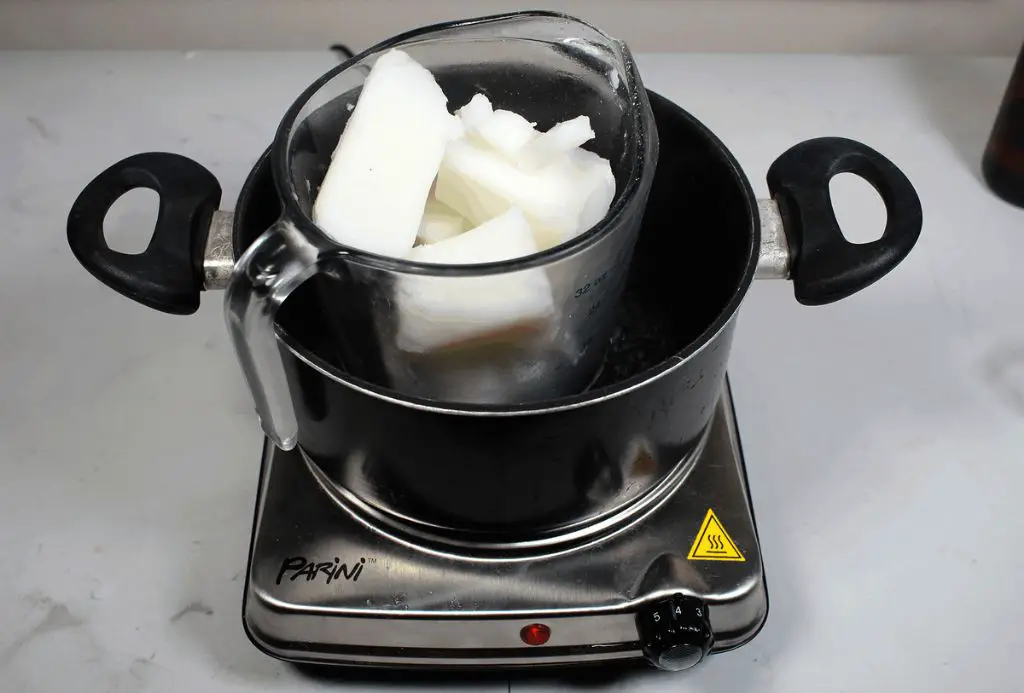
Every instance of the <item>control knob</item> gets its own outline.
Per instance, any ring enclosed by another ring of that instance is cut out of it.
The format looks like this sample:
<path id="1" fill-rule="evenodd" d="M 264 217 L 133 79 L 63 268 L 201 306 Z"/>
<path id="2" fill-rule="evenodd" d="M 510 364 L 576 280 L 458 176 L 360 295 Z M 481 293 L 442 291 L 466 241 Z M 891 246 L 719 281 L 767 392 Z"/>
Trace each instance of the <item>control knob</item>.
<path id="1" fill-rule="evenodd" d="M 699 598 L 678 594 L 656 601 L 641 608 L 637 615 L 637 626 L 644 655 L 647 660 L 657 668 L 670 671 L 679 671 L 693 667 L 704 659 L 712 647 L 714 639 L 710 624 L 707 605 Z"/>

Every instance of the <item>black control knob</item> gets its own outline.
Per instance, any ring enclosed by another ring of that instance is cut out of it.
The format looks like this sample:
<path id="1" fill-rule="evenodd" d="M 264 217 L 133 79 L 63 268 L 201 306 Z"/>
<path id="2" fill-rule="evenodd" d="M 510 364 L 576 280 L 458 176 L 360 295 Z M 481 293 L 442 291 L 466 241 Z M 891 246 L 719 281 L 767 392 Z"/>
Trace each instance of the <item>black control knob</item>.
<path id="1" fill-rule="evenodd" d="M 671 671 L 679 671 L 693 667 L 704 659 L 713 645 L 714 639 L 710 624 L 707 605 L 701 599 L 679 594 L 654 602 L 642 608 L 637 615 L 637 625 L 644 654 L 648 661 L 656 667 Z"/>

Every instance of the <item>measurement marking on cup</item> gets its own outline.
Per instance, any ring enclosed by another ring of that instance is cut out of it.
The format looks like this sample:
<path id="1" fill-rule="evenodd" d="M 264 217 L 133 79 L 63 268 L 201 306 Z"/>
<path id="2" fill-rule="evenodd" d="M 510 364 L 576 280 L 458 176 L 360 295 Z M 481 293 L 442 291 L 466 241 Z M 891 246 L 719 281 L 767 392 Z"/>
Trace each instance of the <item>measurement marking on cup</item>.
<path id="1" fill-rule="evenodd" d="M 578 299 L 589 293 L 593 289 L 597 288 L 607 277 L 608 272 L 607 270 L 590 282 L 580 287 L 575 290 L 574 297 Z"/>

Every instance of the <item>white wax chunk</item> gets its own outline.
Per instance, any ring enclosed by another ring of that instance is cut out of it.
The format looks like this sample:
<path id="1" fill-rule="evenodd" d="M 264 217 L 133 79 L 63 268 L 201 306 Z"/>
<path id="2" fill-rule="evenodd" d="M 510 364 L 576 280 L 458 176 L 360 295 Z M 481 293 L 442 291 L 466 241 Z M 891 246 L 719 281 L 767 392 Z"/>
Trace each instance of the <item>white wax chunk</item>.
<path id="1" fill-rule="evenodd" d="M 521 208 L 533 229 L 538 247 L 542 249 L 550 248 L 577 233 L 582 202 L 574 166 L 564 161 L 561 167 L 552 166 L 533 172 L 524 171 L 508 160 L 465 139 L 459 139 L 449 145 L 437 177 L 435 197 L 467 218 L 471 224 L 480 224 L 515 206 Z"/>
<path id="2" fill-rule="evenodd" d="M 518 161 L 523 168 L 530 169 L 542 168 L 552 163 L 561 157 L 578 148 L 595 137 L 588 115 L 579 117 L 557 124 L 522 147 L 518 155 Z"/>
<path id="3" fill-rule="evenodd" d="M 456 111 L 456 115 L 460 118 L 464 127 L 467 131 L 475 129 L 483 122 L 493 114 L 493 108 L 489 100 L 485 95 L 478 93 L 464 106 Z"/>
<path id="4" fill-rule="evenodd" d="M 417 236 L 417 242 L 423 244 L 432 244 L 458 235 L 467 230 L 467 224 L 465 218 L 447 206 L 432 198 L 428 198 Z"/>
<path id="5" fill-rule="evenodd" d="M 495 110 L 490 116 L 483 119 L 472 128 L 467 128 L 467 133 L 477 141 L 485 146 L 498 152 L 506 157 L 514 159 L 524 147 L 534 140 L 539 135 L 535 129 L 535 124 L 528 121 L 520 115 L 506 110 Z"/>
<path id="6" fill-rule="evenodd" d="M 444 265 L 461 265 L 489 263 L 522 257 L 538 251 L 524 215 L 520 209 L 513 207 L 502 214 L 455 237 L 436 244 L 414 248 L 407 253 L 407 259 L 417 262 Z"/>
<path id="7" fill-rule="evenodd" d="M 615 194 L 615 181 L 608 162 L 590 151 L 575 149 L 564 153 L 551 164 L 537 170 L 524 170 L 498 154 L 463 138 L 452 142 L 449 146 L 439 171 L 435 191 L 435 197 L 466 217 L 471 224 L 480 224 L 514 206 L 522 209 L 533 230 L 538 248 L 548 249 L 564 242 L 591 228 L 606 215 Z"/>
<path id="8" fill-rule="evenodd" d="M 548 327 L 555 313 L 550 282 L 542 267 L 513 272 L 479 277 L 458 277 L 401 275 L 396 283 L 395 295 L 398 318 L 397 345 L 404 351 L 419 353 L 476 345 L 513 341 Z M 408 252 L 407 259 L 419 262 L 449 265 L 479 264 L 522 257 L 538 252 L 533 235 L 524 214 L 518 208 L 511 208 L 503 214 L 457 236 L 429 245 L 419 246 Z"/>
<path id="9" fill-rule="evenodd" d="M 434 198 L 463 215 L 472 226 L 477 226 L 507 211 L 512 205 L 504 198 L 478 183 L 476 171 L 498 167 L 498 174 L 492 173 L 492 177 L 514 170 L 513 166 L 493 153 L 463 138 L 450 143 L 440 166 L 435 183 Z"/>
<path id="10" fill-rule="evenodd" d="M 401 50 L 393 49 L 380 56 L 365 81 L 360 96 L 340 138 L 314 204 L 313 221 L 329 236 L 340 244 L 366 251 L 393 257 L 402 257 L 415 243 L 426 201 L 448 143 L 463 133 L 460 120 L 448 112 L 447 99 L 430 72 Z"/>
<path id="11" fill-rule="evenodd" d="M 609 161 L 588 150 L 576 149 L 569 153 L 569 157 L 577 172 L 582 205 L 576 235 L 587 231 L 604 219 L 608 213 L 615 198 L 616 190 L 616 182 Z"/>

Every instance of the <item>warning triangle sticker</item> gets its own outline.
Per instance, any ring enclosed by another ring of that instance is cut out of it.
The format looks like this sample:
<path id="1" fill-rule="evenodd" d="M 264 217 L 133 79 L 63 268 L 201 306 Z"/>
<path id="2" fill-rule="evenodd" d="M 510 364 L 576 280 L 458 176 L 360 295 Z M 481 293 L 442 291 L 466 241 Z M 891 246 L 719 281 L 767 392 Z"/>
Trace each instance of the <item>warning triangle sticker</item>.
<path id="1" fill-rule="evenodd" d="M 712 509 L 709 508 L 688 554 L 688 560 L 730 561 L 745 561 L 744 557 L 724 528 Z"/>

